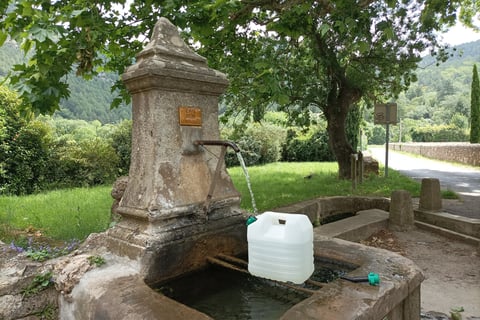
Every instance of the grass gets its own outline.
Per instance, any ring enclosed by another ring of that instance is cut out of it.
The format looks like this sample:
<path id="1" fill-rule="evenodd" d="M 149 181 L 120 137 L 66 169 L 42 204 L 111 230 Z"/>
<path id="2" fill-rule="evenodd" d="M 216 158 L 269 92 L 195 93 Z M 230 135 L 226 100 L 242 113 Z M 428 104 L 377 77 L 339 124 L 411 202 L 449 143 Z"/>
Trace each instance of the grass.
<path id="1" fill-rule="evenodd" d="M 0 240 L 5 242 L 16 241 L 21 237 L 31 236 L 42 237 L 61 241 L 82 240 L 91 233 L 104 231 L 110 224 L 110 208 L 113 201 L 110 195 L 111 185 L 92 188 L 80 188 L 54 191 L 40 194 L 19 197 L 13 196 L 0 196 Z M 383 178 L 383 172 L 378 176 L 373 176 L 367 179 L 353 191 L 351 181 L 337 179 L 337 163 L 324 163 L 312 162 L 310 163 L 275 163 L 248 168 L 258 211 L 261 212 L 296 202 L 321 196 L 352 195 L 384 196 L 389 197 L 392 191 L 400 189 L 408 190 L 416 198 L 420 195 L 420 184 L 391 170 L 387 179 Z M 237 189 L 242 195 L 241 207 L 252 213 L 252 205 L 245 178 L 240 167 L 235 167 L 228 170 Z M 312 178 L 304 178 L 310 174 Z"/>
<path id="2" fill-rule="evenodd" d="M 259 213 L 264 211 L 289 204 L 321 196 L 357 195 L 390 197 L 392 191 L 401 189 L 409 191 L 414 198 L 420 196 L 420 184 L 407 177 L 400 175 L 397 171 L 389 170 L 389 177 L 384 179 L 382 171 L 379 176 L 367 177 L 362 184 L 357 185 L 357 189 L 353 191 L 351 181 L 338 179 L 338 167 L 336 163 L 303 162 L 305 163 L 274 163 L 261 166 L 254 166 L 248 168 L 255 200 Z M 245 178 L 240 167 L 235 167 L 228 170 L 237 189 L 242 195 L 241 207 L 248 211 L 253 211 L 253 207 Z M 304 178 L 310 176 L 312 178 Z"/>
<path id="3" fill-rule="evenodd" d="M 105 230 L 110 222 L 110 209 L 112 202 L 111 193 L 111 186 L 100 186 L 102 187 L 67 189 L 26 196 L 0 196 L 0 240 L 5 242 L 32 236 L 36 238 L 46 237 L 54 240 L 67 241 L 74 239 L 82 240 L 91 233 Z"/>

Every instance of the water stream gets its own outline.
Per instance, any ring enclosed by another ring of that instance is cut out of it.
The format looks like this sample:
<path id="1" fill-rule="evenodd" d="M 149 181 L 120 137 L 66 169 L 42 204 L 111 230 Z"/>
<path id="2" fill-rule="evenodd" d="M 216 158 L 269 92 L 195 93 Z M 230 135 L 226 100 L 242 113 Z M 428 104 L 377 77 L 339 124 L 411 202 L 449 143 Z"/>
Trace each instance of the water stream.
<path id="1" fill-rule="evenodd" d="M 256 215 L 258 212 L 251 184 L 250 179 L 250 178 L 245 162 L 241 153 L 242 152 L 236 152 L 237 157 L 242 168 L 244 173 L 251 198 L 252 205 L 253 209 L 253 213 Z"/>

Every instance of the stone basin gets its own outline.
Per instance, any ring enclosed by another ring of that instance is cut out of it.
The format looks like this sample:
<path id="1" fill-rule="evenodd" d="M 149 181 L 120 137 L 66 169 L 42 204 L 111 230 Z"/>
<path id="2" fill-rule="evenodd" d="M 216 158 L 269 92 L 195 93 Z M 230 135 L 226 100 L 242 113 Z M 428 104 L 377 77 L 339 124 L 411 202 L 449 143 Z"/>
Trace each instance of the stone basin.
<path id="1" fill-rule="evenodd" d="M 418 319 L 420 307 L 420 285 L 423 280 L 423 276 L 419 268 L 406 258 L 391 252 L 343 240 L 324 237 L 317 235 L 314 244 L 315 255 L 327 260 L 333 260 L 358 265 L 357 269 L 349 273 L 350 276 L 364 276 L 371 272 L 379 273 L 381 281 L 378 286 L 372 286 L 366 283 L 354 283 L 341 278 L 325 285 L 308 298 L 295 305 L 284 314 L 281 319 L 384 319 Z M 112 255 L 107 262 L 107 266 L 88 272 L 68 296 L 61 296 L 60 317 L 64 319 L 211 319 L 209 316 L 158 293 L 148 286 L 139 272 L 139 266 L 131 261 L 127 262 Z"/>

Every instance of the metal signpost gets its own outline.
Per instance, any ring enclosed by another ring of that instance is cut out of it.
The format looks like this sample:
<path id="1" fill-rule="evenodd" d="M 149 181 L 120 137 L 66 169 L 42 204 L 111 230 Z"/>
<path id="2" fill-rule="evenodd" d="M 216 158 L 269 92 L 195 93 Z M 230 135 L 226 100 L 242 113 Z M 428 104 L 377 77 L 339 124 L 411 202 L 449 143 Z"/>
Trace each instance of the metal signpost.
<path id="1" fill-rule="evenodd" d="M 385 168 L 385 177 L 388 177 L 388 163 L 389 141 L 389 136 L 390 134 L 389 129 L 389 125 L 397 123 L 397 103 L 387 103 L 385 104 L 375 104 L 374 109 L 374 124 L 386 124 L 386 135 Z"/>

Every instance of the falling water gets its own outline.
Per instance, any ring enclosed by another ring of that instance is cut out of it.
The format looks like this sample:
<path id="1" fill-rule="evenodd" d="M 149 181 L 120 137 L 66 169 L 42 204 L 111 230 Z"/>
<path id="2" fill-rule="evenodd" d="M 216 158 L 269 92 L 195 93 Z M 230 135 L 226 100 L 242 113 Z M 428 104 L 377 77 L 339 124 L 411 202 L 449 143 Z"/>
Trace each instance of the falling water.
<path id="1" fill-rule="evenodd" d="M 245 162 L 241 153 L 242 152 L 236 152 L 237 157 L 242 168 L 244 173 L 251 198 L 253 210 L 254 215 L 255 214 L 257 214 L 258 210 L 257 212 L 256 204 L 254 196 L 252 189 L 249 175 Z"/>

